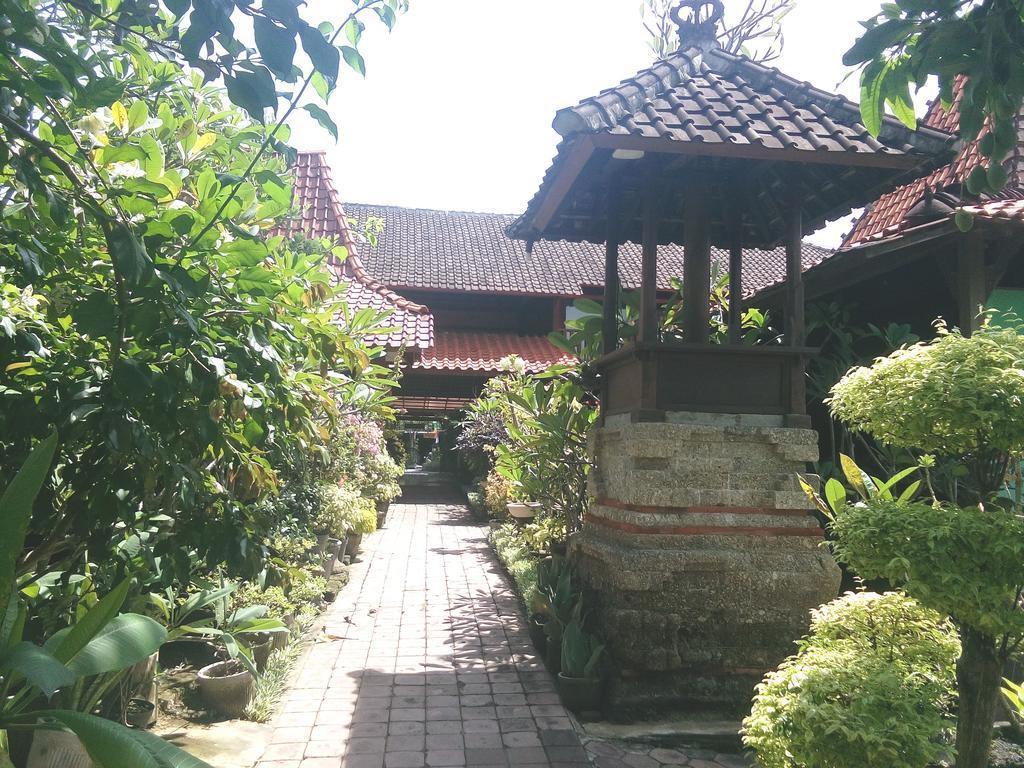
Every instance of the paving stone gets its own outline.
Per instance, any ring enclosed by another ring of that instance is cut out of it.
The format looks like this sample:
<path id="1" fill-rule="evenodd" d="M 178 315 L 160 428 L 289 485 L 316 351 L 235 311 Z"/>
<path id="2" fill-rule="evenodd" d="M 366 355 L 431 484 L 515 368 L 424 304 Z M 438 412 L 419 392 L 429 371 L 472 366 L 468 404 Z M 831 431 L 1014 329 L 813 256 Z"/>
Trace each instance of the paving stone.
<path id="1" fill-rule="evenodd" d="M 651 751 L 649 756 L 663 765 L 687 765 L 689 758 L 679 750 L 659 748 Z"/>
<path id="2" fill-rule="evenodd" d="M 426 757 L 424 751 L 402 751 L 398 752 L 385 752 L 384 761 L 385 768 L 423 768 L 426 764 L 425 759 Z"/>
<path id="3" fill-rule="evenodd" d="M 658 761 L 644 754 L 634 753 L 628 753 L 621 759 L 631 768 L 660 768 Z"/>

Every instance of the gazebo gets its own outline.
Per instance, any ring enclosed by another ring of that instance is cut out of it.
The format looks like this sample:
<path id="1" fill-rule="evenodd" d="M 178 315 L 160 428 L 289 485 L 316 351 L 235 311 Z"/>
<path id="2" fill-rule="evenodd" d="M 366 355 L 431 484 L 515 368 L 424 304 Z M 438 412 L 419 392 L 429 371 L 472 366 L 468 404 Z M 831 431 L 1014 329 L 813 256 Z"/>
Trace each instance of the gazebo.
<path id="1" fill-rule="evenodd" d="M 794 478 L 817 458 L 817 442 L 805 414 L 804 365 L 812 351 L 805 348 L 801 242 L 805 235 L 877 197 L 879 193 L 946 161 L 956 142 L 950 134 L 922 126 L 915 131 L 887 116 L 877 137 L 862 126 L 858 105 L 719 47 L 715 39 L 723 8 L 720 0 L 685 0 L 675 12 L 682 44 L 678 52 L 619 85 L 558 113 L 553 126 L 562 138 L 557 156 L 525 213 L 510 227 L 510 235 L 532 241 L 548 239 L 606 243 L 604 354 L 595 364 L 603 379 L 602 424 L 593 437 L 592 505 L 571 552 L 612 655 L 615 670 L 608 701 L 615 710 L 639 710 L 654 704 L 745 709 L 754 683 L 789 652 L 807 626 L 808 610 L 836 596 L 839 571 L 821 544 L 822 532 Z M 740 327 L 744 247 L 775 248 L 781 243 L 786 249 L 785 344 L 742 345 Z M 656 285 L 658 245 L 684 245 L 682 343 L 662 339 Z M 620 346 L 618 248 L 632 239 L 643 244 L 641 307 L 635 341 Z M 728 344 L 711 344 L 709 336 L 711 245 L 729 248 L 731 309 Z"/>

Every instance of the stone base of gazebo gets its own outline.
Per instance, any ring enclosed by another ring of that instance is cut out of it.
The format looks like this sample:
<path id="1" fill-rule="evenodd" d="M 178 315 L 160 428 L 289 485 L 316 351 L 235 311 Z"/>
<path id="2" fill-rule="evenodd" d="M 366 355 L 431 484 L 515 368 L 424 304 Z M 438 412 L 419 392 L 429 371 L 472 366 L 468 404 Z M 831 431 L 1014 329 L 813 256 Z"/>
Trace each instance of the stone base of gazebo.
<path id="1" fill-rule="evenodd" d="M 782 427 L 783 417 L 670 413 L 662 423 L 630 423 L 629 417 L 611 417 L 593 436 L 592 504 L 583 530 L 573 539 L 571 555 L 583 582 L 587 606 L 608 647 L 612 670 L 607 703 L 609 716 L 639 716 L 671 708 L 737 714 L 748 711 L 753 688 L 763 675 L 795 650 L 793 643 L 807 631 L 810 609 L 836 597 L 841 574 L 823 543 L 823 533 L 797 483 L 796 475 L 818 456 L 815 431 Z"/>

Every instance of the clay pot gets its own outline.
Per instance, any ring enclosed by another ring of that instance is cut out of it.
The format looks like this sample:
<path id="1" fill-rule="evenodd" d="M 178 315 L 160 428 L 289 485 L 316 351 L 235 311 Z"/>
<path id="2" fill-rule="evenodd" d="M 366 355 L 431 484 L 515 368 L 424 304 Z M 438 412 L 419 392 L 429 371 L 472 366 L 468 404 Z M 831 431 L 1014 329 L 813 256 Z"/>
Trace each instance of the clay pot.
<path id="1" fill-rule="evenodd" d="M 557 688 L 562 702 L 566 708 L 575 713 L 591 712 L 600 710 L 602 697 L 603 681 L 599 678 L 572 678 L 559 673 L 557 679 Z"/>
<path id="2" fill-rule="evenodd" d="M 32 743 L 25 768 L 94 768 L 94 764 L 77 736 L 72 732 L 51 730 L 36 730 L 33 735 Z"/>
<path id="3" fill-rule="evenodd" d="M 289 613 L 282 617 L 282 621 L 289 631 L 285 632 L 279 632 L 271 633 L 271 644 L 273 650 L 280 650 L 285 648 L 289 644 L 291 636 L 291 630 L 295 623 L 295 619 L 294 614 Z"/>
<path id="4" fill-rule="evenodd" d="M 360 551 L 363 538 L 363 534 L 348 533 L 348 541 L 349 553 L 354 556 Z"/>
<path id="5" fill-rule="evenodd" d="M 319 556 L 323 556 L 327 550 L 327 547 L 329 543 L 330 537 L 329 533 L 317 534 L 317 540 L 316 551 Z"/>
<path id="6" fill-rule="evenodd" d="M 350 539 L 348 535 L 339 539 L 339 548 L 337 557 L 338 563 L 343 563 L 345 557 L 349 550 Z"/>
<path id="7" fill-rule="evenodd" d="M 197 679 L 199 693 L 203 700 L 209 707 L 230 718 L 236 719 L 242 716 L 252 697 L 254 684 L 254 679 L 250 672 L 235 661 L 226 661 L 208 665 L 199 671 Z"/>
<path id="8" fill-rule="evenodd" d="M 149 728 L 156 724 L 158 713 L 158 694 L 157 673 L 159 665 L 159 651 L 146 659 L 132 666 L 127 672 L 120 687 L 123 692 L 119 705 L 125 713 L 126 725 L 128 720 L 129 709 L 134 704 L 135 713 L 132 718 L 138 723 L 132 727 Z"/>

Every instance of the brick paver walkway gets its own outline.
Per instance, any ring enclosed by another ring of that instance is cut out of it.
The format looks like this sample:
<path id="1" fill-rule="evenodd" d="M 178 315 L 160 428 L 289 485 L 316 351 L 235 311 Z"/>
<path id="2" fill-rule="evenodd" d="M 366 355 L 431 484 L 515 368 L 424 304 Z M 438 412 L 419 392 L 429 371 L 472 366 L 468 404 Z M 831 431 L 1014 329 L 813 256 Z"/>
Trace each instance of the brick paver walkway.
<path id="1" fill-rule="evenodd" d="M 589 768 L 591 761 L 599 768 L 733 768 L 747 764 L 736 757 L 695 750 L 671 750 L 588 739 L 584 750 L 572 721 L 559 702 L 553 682 L 529 641 L 521 608 L 486 540 L 485 530 L 471 519 L 467 510 L 440 487 L 411 488 L 402 504 L 393 504 L 386 529 L 368 538 L 361 559 L 350 568 L 350 582 L 327 612 L 325 635 L 308 653 L 276 721 L 272 741 L 257 768 L 458 768 L 465 767 Z"/>
<path id="2" fill-rule="evenodd" d="M 439 490 L 420 488 L 411 502 L 393 505 L 386 530 L 368 538 L 362 560 L 351 568 L 351 581 L 328 612 L 325 639 L 312 648 L 281 708 L 271 742 L 258 768 L 453 768 L 461 766 L 547 766 L 581 768 L 588 762 L 569 717 L 560 704 L 551 679 L 530 644 L 517 599 L 499 569 L 481 527 L 470 519 L 466 510 Z"/>

